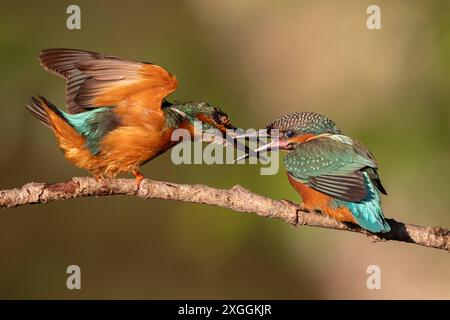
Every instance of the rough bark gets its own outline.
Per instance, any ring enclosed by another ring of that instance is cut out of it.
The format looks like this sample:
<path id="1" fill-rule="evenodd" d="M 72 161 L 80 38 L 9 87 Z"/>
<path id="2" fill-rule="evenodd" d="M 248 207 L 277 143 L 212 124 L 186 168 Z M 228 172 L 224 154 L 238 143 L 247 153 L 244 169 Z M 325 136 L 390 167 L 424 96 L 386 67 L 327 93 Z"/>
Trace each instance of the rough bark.
<path id="1" fill-rule="evenodd" d="M 441 227 L 429 227 L 403 223 L 391 219 L 387 219 L 391 227 L 391 232 L 384 234 L 373 234 L 355 225 L 346 225 L 319 213 L 306 211 L 299 206 L 284 200 L 275 200 L 256 194 L 241 186 L 235 186 L 230 189 L 217 189 L 202 185 L 190 185 L 148 180 L 143 180 L 138 190 L 133 179 L 118 179 L 107 181 L 97 181 L 92 178 L 84 178 L 76 177 L 66 182 L 50 184 L 30 182 L 19 189 L 5 190 L 0 191 L 0 207 L 12 208 L 23 205 L 36 204 L 81 197 L 98 196 L 123 195 L 134 196 L 145 199 L 155 199 L 174 200 L 186 202 L 206 204 L 230 209 L 238 212 L 255 213 L 260 216 L 280 219 L 294 226 L 303 225 L 349 231 L 365 234 L 373 241 L 383 241 L 392 240 L 406 242 L 428 247 L 450 251 L 450 235 L 448 229 Z"/>

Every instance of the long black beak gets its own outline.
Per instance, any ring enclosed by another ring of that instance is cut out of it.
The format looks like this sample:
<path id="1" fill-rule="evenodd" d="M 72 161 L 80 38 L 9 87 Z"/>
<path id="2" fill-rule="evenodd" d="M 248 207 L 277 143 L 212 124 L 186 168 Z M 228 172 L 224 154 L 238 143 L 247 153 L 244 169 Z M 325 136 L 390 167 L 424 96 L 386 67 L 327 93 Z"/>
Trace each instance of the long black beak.
<path id="1" fill-rule="evenodd" d="M 226 134 L 222 132 L 222 138 L 225 138 L 227 143 L 231 145 L 237 149 L 244 152 L 246 154 L 233 161 L 235 163 L 239 160 L 244 159 L 251 156 L 254 157 L 258 158 L 264 161 L 268 161 L 268 159 L 262 156 L 257 152 L 250 148 L 245 144 L 244 144 L 237 140 L 237 139 L 240 135 L 235 132 L 239 129 L 231 125 L 230 124 L 227 128 Z"/>
<path id="2" fill-rule="evenodd" d="M 279 148 L 283 148 L 289 145 L 289 141 L 282 137 L 277 134 L 276 134 L 272 136 L 268 134 L 266 129 L 263 129 L 253 133 L 249 133 L 241 135 L 236 136 L 236 138 L 243 137 L 271 137 L 271 141 L 260 147 L 256 149 L 252 150 L 252 153 L 256 153 L 261 159 L 263 157 L 259 154 L 266 151 L 273 150 L 273 149 L 278 150 Z M 235 162 L 245 159 L 251 155 L 247 154 L 242 156 L 235 160 Z"/>
<path id="3" fill-rule="evenodd" d="M 233 139 L 250 138 L 257 138 L 259 143 L 259 138 L 270 137 L 270 136 L 267 131 L 267 129 L 260 129 L 260 130 L 253 132 L 241 134 L 233 136 Z M 268 160 L 260 154 L 260 150 L 256 149 L 255 150 L 251 149 L 247 146 L 246 146 L 249 151 L 245 154 L 234 161 L 235 163 L 241 160 L 243 160 L 251 156 L 254 156 L 264 161 Z"/>

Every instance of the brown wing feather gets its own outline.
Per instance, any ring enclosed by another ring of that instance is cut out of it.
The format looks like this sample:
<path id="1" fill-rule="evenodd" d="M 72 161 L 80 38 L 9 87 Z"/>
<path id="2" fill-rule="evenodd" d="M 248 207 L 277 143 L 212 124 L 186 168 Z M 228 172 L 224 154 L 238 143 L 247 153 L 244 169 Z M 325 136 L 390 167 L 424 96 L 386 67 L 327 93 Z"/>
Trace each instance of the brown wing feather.
<path id="1" fill-rule="evenodd" d="M 366 198 L 367 194 L 367 188 L 365 184 L 364 179 L 360 171 L 356 171 L 349 174 L 339 176 L 335 175 L 325 175 L 314 177 L 309 180 L 307 184 L 318 191 L 322 192 L 326 194 L 341 200 L 347 201 L 356 202 L 360 201 Z"/>
<path id="2" fill-rule="evenodd" d="M 47 70 L 62 77 L 67 80 L 66 93 L 66 103 L 69 113 L 79 113 L 95 107 L 116 106 L 127 100 L 127 107 L 131 106 L 143 108 L 160 110 L 162 100 L 176 90 L 177 84 L 176 78 L 160 66 L 152 64 L 129 61 L 113 56 L 109 56 L 94 52 L 71 49 L 48 49 L 42 51 L 39 57 L 42 66 Z"/>

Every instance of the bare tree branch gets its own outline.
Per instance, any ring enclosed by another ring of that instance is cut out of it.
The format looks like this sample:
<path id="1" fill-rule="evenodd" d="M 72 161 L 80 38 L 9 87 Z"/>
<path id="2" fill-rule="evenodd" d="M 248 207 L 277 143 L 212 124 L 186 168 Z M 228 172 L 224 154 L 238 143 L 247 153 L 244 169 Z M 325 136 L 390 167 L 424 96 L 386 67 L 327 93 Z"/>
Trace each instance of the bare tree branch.
<path id="1" fill-rule="evenodd" d="M 284 200 L 278 201 L 254 193 L 240 186 L 235 186 L 230 189 L 218 189 L 200 185 L 189 185 L 147 180 L 142 181 L 138 191 L 133 179 L 118 179 L 98 182 L 92 178 L 85 178 L 76 177 L 66 182 L 53 184 L 37 183 L 28 183 L 19 189 L 5 190 L 0 191 L 0 207 L 10 208 L 30 204 L 44 203 L 52 201 L 93 196 L 126 195 L 135 196 L 145 199 L 161 199 L 213 205 L 241 212 L 255 213 L 260 216 L 280 219 L 294 226 L 303 225 L 349 231 L 365 234 L 373 241 L 382 241 L 393 240 L 417 244 L 422 246 L 450 251 L 450 234 L 447 228 L 440 227 L 426 227 L 398 222 L 392 219 L 387 219 L 393 231 L 385 234 L 373 234 L 357 226 L 343 224 L 319 213 L 305 211 L 299 206 Z"/>

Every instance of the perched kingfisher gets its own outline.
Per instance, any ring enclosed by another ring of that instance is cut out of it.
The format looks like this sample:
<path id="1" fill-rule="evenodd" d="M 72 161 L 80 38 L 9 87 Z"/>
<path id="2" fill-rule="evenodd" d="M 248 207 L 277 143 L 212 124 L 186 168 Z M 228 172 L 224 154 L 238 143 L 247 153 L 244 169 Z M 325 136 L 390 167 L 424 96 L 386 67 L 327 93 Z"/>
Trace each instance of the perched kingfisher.
<path id="1" fill-rule="evenodd" d="M 130 172 L 135 176 L 138 187 L 144 177 L 139 171 L 140 166 L 166 151 L 179 141 L 171 141 L 172 132 L 178 128 L 188 129 L 193 137 L 207 130 L 218 129 L 224 136 L 226 129 L 236 129 L 230 122 L 226 113 L 208 103 L 200 101 L 170 103 L 165 98 L 177 89 L 177 78 L 158 65 L 125 60 L 121 58 L 88 51 L 72 49 L 49 49 L 41 51 L 39 57 L 40 63 L 44 69 L 66 79 L 66 104 L 68 112 L 64 112 L 42 97 L 34 98 L 27 108 L 35 117 L 52 130 L 66 158 L 76 166 L 88 170 L 98 179 L 115 177 L 117 174 Z M 194 121 L 201 121 L 202 125 L 200 131 L 194 125 Z M 249 150 L 247 146 L 238 143 L 237 147 Z"/>
<path id="2" fill-rule="evenodd" d="M 357 224 L 363 228 L 374 233 L 385 233 L 390 231 L 390 227 L 383 215 L 380 193 L 387 194 L 381 182 L 377 171 L 378 165 L 372 153 L 358 141 L 343 134 L 333 121 L 326 117 L 312 112 L 295 112 L 284 116 L 268 125 L 265 130 L 266 134 L 271 135 L 273 141 L 253 151 L 258 152 L 278 148 L 287 151 L 284 161 L 289 181 L 293 187 L 300 195 L 303 201 L 302 206 L 310 211 L 317 210 L 330 216 L 339 221 Z"/>

